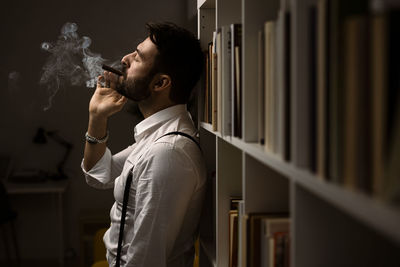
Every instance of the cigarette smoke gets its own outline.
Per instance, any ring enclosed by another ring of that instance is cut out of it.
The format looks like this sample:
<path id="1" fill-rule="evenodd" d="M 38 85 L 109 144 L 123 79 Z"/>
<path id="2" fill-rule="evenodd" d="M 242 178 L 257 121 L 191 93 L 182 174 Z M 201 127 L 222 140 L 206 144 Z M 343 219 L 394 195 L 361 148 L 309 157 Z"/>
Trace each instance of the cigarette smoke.
<path id="1" fill-rule="evenodd" d="M 96 80 L 99 75 L 103 73 L 101 66 L 106 60 L 102 58 L 100 54 L 92 52 L 89 48 L 92 42 L 90 38 L 86 36 L 80 37 L 77 32 L 78 28 L 76 23 L 66 22 L 61 29 L 61 34 L 56 42 L 43 42 L 40 49 L 50 53 L 45 64 L 42 68 L 43 72 L 39 82 L 41 86 L 45 87 L 49 96 L 48 103 L 44 110 L 51 108 L 53 100 L 62 85 L 83 86 L 90 88 L 96 87 Z M 112 65 L 118 65 L 119 61 L 109 64 Z"/>

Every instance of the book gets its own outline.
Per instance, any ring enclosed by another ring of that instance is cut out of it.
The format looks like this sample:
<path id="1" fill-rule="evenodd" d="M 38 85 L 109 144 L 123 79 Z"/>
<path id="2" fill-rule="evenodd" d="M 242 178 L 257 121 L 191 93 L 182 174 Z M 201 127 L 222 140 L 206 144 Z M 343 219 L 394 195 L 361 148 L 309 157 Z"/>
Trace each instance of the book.
<path id="1" fill-rule="evenodd" d="M 385 122 L 386 114 L 385 105 L 386 107 L 385 98 L 387 91 L 387 81 L 388 67 L 387 58 L 388 54 L 387 49 L 387 22 L 383 14 L 376 14 L 371 19 L 371 69 L 371 87 L 372 110 L 373 110 L 371 118 L 372 127 L 372 137 L 371 141 L 372 151 L 372 194 L 376 197 L 381 197 L 383 193 L 384 170 L 385 129 L 386 129 Z"/>
<path id="2" fill-rule="evenodd" d="M 276 218 L 263 218 L 261 222 L 261 227 L 262 235 L 260 247 L 261 251 L 261 266 L 274 266 L 274 262 L 276 262 L 275 253 L 277 252 L 275 243 L 276 233 L 284 233 L 288 234 L 290 226 L 290 218 L 284 217 L 280 217 Z M 288 258 L 287 251 L 289 250 L 287 249 L 282 252 L 285 256 L 283 257 Z"/>
<path id="3" fill-rule="evenodd" d="M 228 26 L 221 26 L 221 60 L 222 98 L 222 114 L 223 122 L 222 126 L 221 133 L 228 136 L 232 135 L 232 110 L 231 112 L 232 104 L 232 97 L 231 84 L 232 80 L 231 75 L 232 74 L 231 69 L 232 50 L 231 47 L 231 28 Z"/>
<path id="4" fill-rule="evenodd" d="M 266 144 L 265 143 L 265 124 L 264 126 L 265 118 L 265 109 L 264 96 L 265 92 L 264 81 L 264 35 L 263 30 L 259 30 L 258 33 L 258 89 L 258 142 L 262 145 Z"/>
<path id="5" fill-rule="evenodd" d="M 208 46 L 208 91 L 207 108 L 208 106 L 207 116 L 208 114 L 207 121 L 208 123 L 212 123 L 212 112 L 213 114 L 212 107 L 212 87 L 213 79 L 212 81 L 213 71 L 213 44 L 211 41 Z"/>
<path id="6" fill-rule="evenodd" d="M 275 232 L 273 235 L 273 244 L 274 248 L 272 253 L 273 257 L 273 262 L 268 266 L 281 267 L 285 267 L 289 266 L 289 233 L 285 231 L 286 232 Z"/>
<path id="7" fill-rule="evenodd" d="M 285 31 L 284 27 L 285 19 L 285 13 L 281 9 L 278 13 L 276 24 L 276 56 L 275 69 L 276 83 L 275 92 L 276 90 L 275 119 L 274 133 L 275 141 L 275 151 L 282 160 L 284 157 L 284 137 L 285 115 L 285 92 L 284 88 L 285 70 L 285 62 L 284 58 L 285 46 Z"/>
<path id="8" fill-rule="evenodd" d="M 279 51 L 281 47 L 281 41 L 279 38 L 279 33 L 280 25 L 279 21 L 275 21 L 275 23 L 272 38 L 273 36 L 272 58 L 272 102 L 273 100 L 272 109 L 273 107 L 272 114 L 272 123 L 271 127 L 272 143 L 272 150 L 275 154 L 279 154 L 279 147 L 280 143 L 279 136 L 281 130 L 279 121 L 280 117 L 280 107 L 279 107 L 282 103 L 280 98 L 281 96 L 281 89 L 279 81 L 279 74 L 283 73 L 280 69 L 281 65 L 281 59 L 279 56 Z"/>
<path id="9" fill-rule="evenodd" d="M 400 169 L 400 138 L 395 138 L 391 144 L 391 148 L 388 153 L 387 168 L 384 175 L 384 183 L 381 197 L 380 198 L 389 203 L 398 207 L 400 206 L 400 181 L 399 177 Z M 396 119 L 394 132 L 393 134 L 398 137 L 400 136 L 400 110 L 397 109 Z M 398 98 L 397 100 L 399 103 L 400 101 Z"/>
<path id="10" fill-rule="evenodd" d="M 348 16 L 344 21 L 345 44 L 344 49 L 345 85 L 344 89 L 345 93 L 344 141 L 343 172 L 344 186 L 350 189 L 360 189 L 368 191 L 369 179 L 369 164 L 367 160 L 368 150 L 368 135 L 369 133 L 367 119 L 369 119 L 368 110 L 368 102 L 367 98 L 368 92 L 368 80 L 367 82 L 368 73 L 367 69 L 368 63 L 367 61 L 368 57 L 367 20 L 366 16 L 360 15 Z"/>
<path id="11" fill-rule="evenodd" d="M 374 38 L 383 38 L 380 40 L 374 40 L 372 49 L 374 61 L 377 65 L 374 73 L 372 74 L 374 87 L 372 91 L 373 101 L 374 127 L 373 132 L 373 151 L 374 155 L 373 160 L 373 190 L 374 196 L 391 204 L 400 205 L 400 182 L 399 178 L 400 154 L 400 110 L 399 106 L 400 100 L 400 96 L 398 84 L 398 76 L 400 69 L 400 54 L 398 48 L 400 44 L 400 6 L 398 3 L 385 1 L 388 5 L 383 9 L 374 12 L 373 25 L 376 27 L 372 33 Z M 379 130 L 375 127 L 381 127 Z"/>
<path id="12" fill-rule="evenodd" d="M 262 234 L 261 229 L 261 218 L 265 215 L 257 215 L 253 214 L 249 216 L 248 225 L 248 253 L 247 266 L 252 267 L 260 266 L 261 262 L 261 238 Z"/>
<path id="13" fill-rule="evenodd" d="M 209 78 L 210 80 L 209 70 L 210 66 L 209 53 L 207 50 L 205 53 L 205 70 L 204 89 L 204 103 L 203 108 L 204 106 L 203 115 L 203 121 L 207 123 L 209 122 L 208 119 L 208 108 L 209 90 L 209 84 L 210 86 Z"/>
<path id="14" fill-rule="evenodd" d="M 235 60 L 234 64 L 235 70 L 235 84 L 236 82 L 235 91 L 236 100 L 235 102 L 236 110 L 235 115 L 236 113 L 236 123 L 235 121 L 236 128 L 236 132 L 235 136 L 239 137 L 240 139 L 242 136 L 242 100 L 241 79 L 241 55 L 240 57 L 241 51 L 240 53 L 241 48 L 239 46 L 235 46 L 234 53 Z"/>
<path id="15" fill-rule="evenodd" d="M 216 101 L 217 109 L 216 118 L 217 116 L 216 123 L 216 130 L 220 132 L 222 132 L 222 116 L 223 112 L 222 105 L 222 72 L 223 74 L 222 63 L 223 58 L 222 49 L 222 34 L 221 29 L 218 29 L 216 35 L 216 43 L 217 65 L 217 71 L 216 76 L 217 74 L 216 95 Z"/>
<path id="16" fill-rule="evenodd" d="M 328 96 L 329 92 L 328 85 L 329 61 L 328 54 L 329 44 L 328 40 L 329 30 L 328 10 L 329 4 L 327 0 L 319 0 L 317 3 L 317 60 L 316 64 L 317 68 L 316 87 L 316 149 L 315 153 L 316 155 L 316 176 L 321 179 L 326 179 L 327 175 L 327 170 L 328 154 L 327 150 L 328 144 L 327 140 L 329 132 L 328 125 Z"/>
<path id="17" fill-rule="evenodd" d="M 232 267 L 237 267 L 238 265 L 238 232 L 239 234 L 238 225 L 238 209 L 234 209 L 229 211 L 229 266 Z"/>
<path id="18" fill-rule="evenodd" d="M 242 28 L 241 24 L 230 24 L 231 36 L 231 47 L 232 51 L 231 70 L 231 74 L 232 100 L 232 130 L 233 136 L 241 138 L 242 136 L 242 116 L 241 83 L 241 60 L 242 32 Z"/>
<path id="19" fill-rule="evenodd" d="M 400 31 L 400 3 L 395 4 L 396 1 L 391 2 L 387 0 L 386 2 L 389 6 L 385 13 L 385 15 L 387 22 L 387 35 L 388 45 L 386 49 L 388 50 L 388 72 L 387 81 L 388 83 L 386 95 L 386 103 L 385 141 L 386 139 L 385 148 L 385 153 L 389 154 L 394 144 L 399 137 L 400 136 L 396 136 L 396 128 L 397 116 L 399 108 L 399 100 L 400 96 L 398 79 L 400 71 L 400 55 L 399 51 L 400 37 L 399 33 Z"/>
<path id="20" fill-rule="evenodd" d="M 310 171 L 314 171 L 315 157 L 315 125 L 314 121 L 315 107 L 315 79 L 316 75 L 315 60 L 316 33 L 315 26 L 316 17 L 315 6 L 306 5 L 303 13 L 304 17 L 302 25 L 298 25 L 301 29 L 303 35 L 294 35 L 295 40 L 293 40 L 296 46 L 292 46 L 296 59 L 292 61 L 296 65 L 292 68 L 296 70 L 293 74 L 295 81 L 291 83 L 294 86 L 291 91 L 292 115 L 292 126 L 291 130 L 292 142 L 291 160 L 296 167 Z"/>
<path id="21" fill-rule="evenodd" d="M 247 266 L 251 267 L 262 266 L 262 262 L 269 262 L 268 256 L 264 253 L 270 249 L 269 242 L 268 240 L 272 237 L 275 232 L 280 232 L 284 231 L 288 232 L 289 223 L 289 219 L 287 218 L 287 214 L 277 213 L 255 213 L 248 215 L 247 226 L 247 232 L 248 242 L 247 246 L 248 250 Z"/>
<path id="22" fill-rule="evenodd" d="M 238 247 L 239 251 L 238 260 L 240 266 L 246 266 L 247 254 L 247 226 L 248 216 L 249 215 L 245 214 L 244 207 L 244 202 L 242 199 L 238 204 L 238 223 L 239 235 L 238 239 L 239 243 Z"/>
<path id="23" fill-rule="evenodd" d="M 218 123 L 218 71 L 218 67 L 217 40 L 217 32 L 213 32 L 213 40 L 211 64 L 212 73 L 211 74 L 211 97 L 212 113 L 211 122 L 213 131 L 217 131 Z"/>
<path id="24" fill-rule="evenodd" d="M 318 33 L 317 28 L 318 26 L 317 9 L 315 5 L 311 5 L 308 11 L 308 41 L 308 52 L 309 58 L 308 65 L 308 89 L 305 89 L 304 93 L 308 93 L 309 99 L 309 105 L 304 105 L 304 112 L 309 124 L 309 132 L 307 136 L 305 136 L 309 145 L 309 149 L 304 153 L 307 154 L 307 166 L 312 172 L 316 173 L 316 147 L 317 143 L 316 140 L 317 122 L 315 114 L 317 114 L 317 76 L 318 78 L 317 69 L 318 71 L 317 60 L 318 56 L 317 51 L 317 47 Z"/>
<path id="25" fill-rule="evenodd" d="M 331 130 L 328 138 L 328 162 L 327 179 L 337 184 L 342 184 L 342 167 L 341 163 L 342 139 L 342 118 L 343 104 L 341 100 L 343 91 L 342 80 L 342 74 L 341 69 L 343 66 L 340 50 L 341 46 L 341 38 L 339 22 L 339 1 L 329 1 L 329 36 L 328 34 L 329 42 L 329 69 L 330 71 L 328 75 L 329 88 L 328 105 L 329 112 L 328 113 L 328 128 Z"/>
<path id="26" fill-rule="evenodd" d="M 265 121 L 264 123 L 265 131 L 264 129 L 265 137 L 265 150 L 270 152 L 274 152 L 274 129 L 275 107 L 275 96 L 274 92 L 276 92 L 275 87 L 276 83 L 275 78 L 275 60 L 276 26 L 276 21 L 269 21 L 264 24 L 265 47 L 264 50 L 264 86 L 265 90 L 264 97 L 264 117 Z"/>
<path id="27" fill-rule="evenodd" d="M 344 168 L 345 149 L 346 129 L 346 96 L 348 92 L 346 92 L 346 78 L 348 67 L 346 61 L 346 47 L 348 40 L 346 30 L 345 20 L 352 16 L 356 15 L 367 14 L 368 6 L 368 1 L 351 1 L 339 0 L 337 1 L 328 1 L 329 31 L 328 40 L 329 48 L 329 70 L 328 81 L 329 85 L 328 102 L 328 115 L 329 119 L 328 124 L 329 133 L 328 140 L 328 154 L 327 175 L 328 179 L 337 184 L 343 184 L 345 179 Z M 361 49 L 368 49 L 362 45 Z M 363 44 L 367 45 L 369 41 Z"/>
<path id="28" fill-rule="evenodd" d="M 230 200 L 230 210 L 238 210 L 239 208 L 239 206 L 240 202 L 244 201 L 241 199 L 243 198 L 237 197 L 231 197 Z"/>
<path id="29" fill-rule="evenodd" d="M 285 5 L 279 12 L 276 23 L 276 70 L 275 74 L 276 78 L 276 103 L 275 126 L 274 125 L 275 133 L 275 142 L 276 152 L 281 159 L 289 161 L 290 157 L 290 90 L 291 72 L 290 70 L 291 66 L 290 62 L 291 58 L 290 55 L 291 51 L 290 44 L 290 13 Z"/>
<path id="30" fill-rule="evenodd" d="M 291 152 L 291 103 L 290 99 L 291 93 L 291 15 L 289 11 L 285 10 L 284 13 L 284 23 L 283 27 L 284 31 L 284 37 L 283 44 L 284 50 L 283 57 L 284 73 L 283 86 L 284 110 L 284 114 L 282 115 L 284 119 L 283 132 L 284 137 L 283 146 L 284 158 L 287 162 L 291 160 L 290 150 Z"/>

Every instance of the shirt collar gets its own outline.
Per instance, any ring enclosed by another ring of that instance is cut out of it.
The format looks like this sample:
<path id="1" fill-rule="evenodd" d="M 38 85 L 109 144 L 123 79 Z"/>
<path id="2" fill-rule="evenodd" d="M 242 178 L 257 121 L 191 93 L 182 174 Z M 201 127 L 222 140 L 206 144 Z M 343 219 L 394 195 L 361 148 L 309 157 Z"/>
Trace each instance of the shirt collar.
<path id="1" fill-rule="evenodd" d="M 134 133 L 136 142 L 138 142 L 142 137 L 147 135 L 151 133 L 153 128 L 156 126 L 158 126 L 157 128 L 165 122 L 169 120 L 174 117 L 178 116 L 180 114 L 186 113 L 186 105 L 184 104 L 179 104 L 167 108 L 157 112 L 149 117 L 145 119 L 136 125 L 134 129 Z"/>

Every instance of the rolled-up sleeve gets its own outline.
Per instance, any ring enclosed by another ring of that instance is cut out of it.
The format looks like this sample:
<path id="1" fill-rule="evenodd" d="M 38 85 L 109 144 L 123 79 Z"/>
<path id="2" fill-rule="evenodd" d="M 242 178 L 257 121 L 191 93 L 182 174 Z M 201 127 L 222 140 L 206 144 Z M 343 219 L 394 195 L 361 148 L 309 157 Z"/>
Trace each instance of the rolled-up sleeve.
<path id="1" fill-rule="evenodd" d="M 105 189 L 112 188 L 114 184 L 114 181 L 121 173 L 126 159 L 133 150 L 134 145 L 129 147 L 114 155 L 112 155 L 110 149 L 106 148 L 105 152 L 99 161 L 87 172 L 84 168 L 84 158 L 81 163 L 81 168 L 85 176 L 87 184 L 95 188 L 101 189 Z"/>
<path id="2" fill-rule="evenodd" d="M 139 167 L 139 171 L 135 201 L 136 211 L 135 209 L 133 233 L 131 240 L 126 240 L 129 244 L 128 253 L 127 266 L 166 266 L 167 259 L 169 258 L 175 242 L 180 230 L 187 209 L 194 192 L 196 190 L 197 174 L 192 161 L 185 153 L 182 149 L 176 148 L 171 144 L 167 143 L 156 143 L 149 151 Z"/>

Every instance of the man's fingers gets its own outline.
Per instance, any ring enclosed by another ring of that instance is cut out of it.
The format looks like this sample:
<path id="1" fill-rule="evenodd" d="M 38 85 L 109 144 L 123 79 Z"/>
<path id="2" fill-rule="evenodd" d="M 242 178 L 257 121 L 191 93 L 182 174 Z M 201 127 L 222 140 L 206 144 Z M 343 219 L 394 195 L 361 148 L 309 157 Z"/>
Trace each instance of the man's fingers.
<path id="1" fill-rule="evenodd" d="M 116 88 L 116 83 L 114 81 L 110 81 L 110 88 L 115 90 Z"/>
<path id="2" fill-rule="evenodd" d="M 104 82 L 105 80 L 104 76 L 100 75 L 101 76 L 98 76 L 97 82 L 97 86 L 98 88 L 103 87 Z"/>
<path id="3" fill-rule="evenodd" d="M 97 91 L 99 95 L 111 97 L 110 100 L 118 105 L 123 105 L 128 100 L 116 91 L 116 83 L 111 76 L 113 75 L 112 73 L 108 72 L 104 72 L 104 74 L 99 76 L 98 75 L 97 84 L 97 88 L 101 88 L 101 90 L 97 90 Z M 118 82 L 118 76 L 114 79 Z"/>
<path id="4" fill-rule="evenodd" d="M 117 84 L 118 82 L 119 84 L 119 76 L 113 73 L 106 71 L 105 70 L 104 74 L 106 81 L 107 88 L 108 87 L 115 89 Z"/>
<path id="5" fill-rule="evenodd" d="M 121 105 L 125 104 L 126 103 L 128 99 L 126 97 L 122 96 L 118 101 L 117 103 Z"/>

